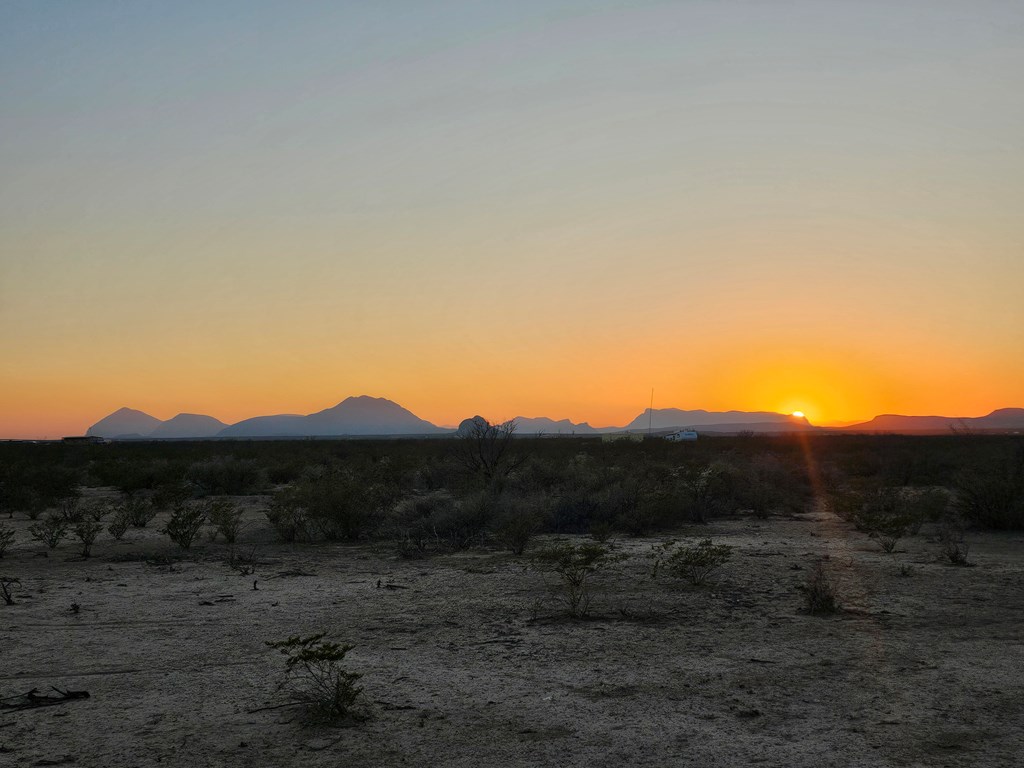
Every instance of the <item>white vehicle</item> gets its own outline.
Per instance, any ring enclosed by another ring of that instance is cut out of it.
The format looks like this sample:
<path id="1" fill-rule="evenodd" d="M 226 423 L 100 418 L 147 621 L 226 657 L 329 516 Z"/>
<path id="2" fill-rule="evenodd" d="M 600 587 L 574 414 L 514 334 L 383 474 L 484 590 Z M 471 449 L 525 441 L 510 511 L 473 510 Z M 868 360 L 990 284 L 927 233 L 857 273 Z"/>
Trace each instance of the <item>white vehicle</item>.
<path id="1" fill-rule="evenodd" d="M 671 434 L 666 437 L 667 440 L 675 442 L 686 441 L 693 441 L 698 439 L 698 433 L 692 429 L 684 429 Z"/>

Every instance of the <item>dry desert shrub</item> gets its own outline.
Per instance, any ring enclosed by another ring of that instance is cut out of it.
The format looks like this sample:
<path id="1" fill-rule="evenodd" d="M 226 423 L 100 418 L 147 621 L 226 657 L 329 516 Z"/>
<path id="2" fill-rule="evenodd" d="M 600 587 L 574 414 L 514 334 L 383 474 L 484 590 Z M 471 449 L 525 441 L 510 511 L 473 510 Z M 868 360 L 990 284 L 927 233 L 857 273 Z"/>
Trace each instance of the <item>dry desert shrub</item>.
<path id="1" fill-rule="evenodd" d="M 716 545 L 709 537 L 693 545 L 679 544 L 674 540 L 653 546 L 651 556 L 654 561 L 652 576 L 656 578 L 659 572 L 663 571 L 674 577 L 688 580 L 695 586 L 704 583 L 709 575 L 726 563 L 732 557 L 732 548 L 727 545 Z"/>
<path id="2" fill-rule="evenodd" d="M 223 499 L 219 499 L 209 503 L 207 507 L 207 520 L 213 526 L 210 537 L 211 541 L 215 540 L 220 534 L 229 545 L 235 543 L 240 529 L 243 510 L 235 504 Z"/>
<path id="3" fill-rule="evenodd" d="M 308 528 L 308 519 L 305 509 L 298 505 L 292 495 L 284 493 L 276 495 L 271 501 L 269 508 L 265 514 L 278 540 L 285 543 L 292 543 L 305 536 Z"/>
<path id="4" fill-rule="evenodd" d="M 195 504 L 179 503 L 165 526 L 161 531 L 183 550 L 188 550 L 206 521 L 206 511 L 202 505 Z"/>
<path id="5" fill-rule="evenodd" d="M 829 615 L 837 613 L 841 610 L 834 585 L 828 575 L 823 561 L 819 560 L 809 574 L 805 584 L 801 586 L 801 590 L 804 594 L 806 613 L 813 615 Z"/>
<path id="6" fill-rule="evenodd" d="M 7 549 L 13 541 L 15 534 L 14 530 L 4 524 L 0 524 L 0 558 L 3 557 Z"/>
<path id="7" fill-rule="evenodd" d="M 938 539 L 942 558 L 954 565 L 965 567 L 971 565 L 968 559 L 969 545 L 965 536 L 965 525 L 960 518 L 953 516 L 947 516 L 940 522 Z"/>
<path id="8" fill-rule="evenodd" d="M 547 546 L 534 555 L 535 567 L 542 572 L 555 574 L 559 578 L 560 598 L 565 605 L 571 618 L 585 618 L 589 613 L 592 599 L 591 578 L 598 571 L 616 562 L 623 560 L 626 556 L 614 554 L 608 546 L 591 541 L 578 544 L 560 542 Z"/>
<path id="9" fill-rule="evenodd" d="M 74 535 L 82 544 L 81 557 L 86 558 L 90 557 L 93 544 L 104 527 L 101 521 L 103 514 L 103 510 L 97 509 L 84 513 L 72 523 L 71 530 Z"/>
<path id="10" fill-rule="evenodd" d="M 320 722 L 335 722 L 345 719 L 361 719 L 361 714 L 355 707 L 363 689 L 355 685 L 362 675 L 346 670 L 342 665 L 347 654 L 354 646 L 324 641 L 325 633 L 304 637 L 294 636 L 282 641 L 268 642 L 269 647 L 279 650 L 286 658 L 284 678 L 278 690 L 286 692 L 290 701 L 287 705 L 300 706 L 306 709 L 312 720 Z"/>
<path id="11" fill-rule="evenodd" d="M 61 514 L 50 513 L 46 518 L 29 526 L 28 530 L 32 538 L 44 544 L 50 549 L 55 549 L 66 534 L 69 523 Z"/>
<path id="12" fill-rule="evenodd" d="M 113 517 L 107 528 L 107 532 L 116 540 L 120 541 L 124 536 L 131 524 L 130 519 L 123 509 L 124 508 L 116 507 L 114 512 Z"/>
<path id="13" fill-rule="evenodd" d="M 156 508 L 150 500 L 138 495 L 128 495 L 122 499 L 116 514 L 124 516 L 132 527 L 143 528 L 150 522 L 157 513 Z"/>
<path id="14" fill-rule="evenodd" d="M 517 556 L 522 556 L 530 542 L 542 527 L 547 500 L 542 494 L 526 498 L 502 497 L 493 524 L 494 537 L 503 547 Z"/>

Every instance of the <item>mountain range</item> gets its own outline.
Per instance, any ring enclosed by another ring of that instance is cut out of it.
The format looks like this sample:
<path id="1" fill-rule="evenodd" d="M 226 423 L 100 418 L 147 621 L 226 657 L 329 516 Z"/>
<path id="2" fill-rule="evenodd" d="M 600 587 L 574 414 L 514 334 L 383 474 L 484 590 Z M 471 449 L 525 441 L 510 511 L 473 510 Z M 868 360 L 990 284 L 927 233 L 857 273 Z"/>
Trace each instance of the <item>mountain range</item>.
<path id="1" fill-rule="evenodd" d="M 122 408 L 105 417 L 89 428 L 86 435 L 115 439 L 183 439 L 366 436 L 441 436 L 454 434 L 455 430 L 438 427 L 388 399 L 366 396 L 349 397 L 332 407 L 308 415 L 290 414 L 259 416 L 228 425 L 210 416 L 183 413 L 164 421 L 138 410 Z M 516 417 L 516 433 L 522 435 L 596 435 L 606 433 L 655 431 L 662 433 L 687 427 L 710 433 L 775 433 L 807 431 L 869 433 L 934 433 L 1024 430 L 1024 408 L 1003 408 L 982 417 L 967 417 L 880 415 L 867 422 L 836 428 L 815 427 L 803 417 L 770 412 L 685 410 L 667 408 L 646 410 L 623 427 L 594 427 L 585 422 L 574 423 L 567 419 L 556 420 L 546 417 Z"/>

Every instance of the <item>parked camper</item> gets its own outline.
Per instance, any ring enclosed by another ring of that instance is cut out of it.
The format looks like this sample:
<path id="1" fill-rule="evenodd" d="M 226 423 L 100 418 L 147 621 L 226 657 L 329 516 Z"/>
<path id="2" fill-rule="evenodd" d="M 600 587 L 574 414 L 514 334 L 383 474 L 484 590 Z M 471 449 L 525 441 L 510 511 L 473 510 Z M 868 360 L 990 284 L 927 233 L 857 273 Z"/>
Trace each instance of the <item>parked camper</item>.
<path id="1" fill-rule="evenodd" d="M 671 434 L 666 437 L 667 440 L 675 442 L 686 441 L 693 441 L 698 439 L 698 433 L 691 429 L 684 429 Z"/>

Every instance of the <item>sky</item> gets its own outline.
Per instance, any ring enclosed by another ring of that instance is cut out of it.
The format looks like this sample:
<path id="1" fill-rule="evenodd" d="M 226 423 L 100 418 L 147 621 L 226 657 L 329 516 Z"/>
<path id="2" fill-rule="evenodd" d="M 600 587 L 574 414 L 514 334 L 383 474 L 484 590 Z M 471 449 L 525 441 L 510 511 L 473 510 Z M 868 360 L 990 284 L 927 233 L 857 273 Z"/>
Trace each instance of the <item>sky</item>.
<path id="1" fill-rule="evenodd" d="M 821 424 L 894 413 L 974 416 L 1024 401 L 1024 3 L 987 0 L 582 2 L 258 2 L 4 1 L 0 10 L 0 438 L 74 435 L 123 405 L 166 419 L 180 412 L 205 413 L 229 422 L 267 413 L 311 413 L 358 394 L 388 397 L 434 423 L 451 425 L 476 412 L 493 419 L 543 415 L 600 425 L 625 424 L 653 402 L 656 407 L 796 411 Z"/>

